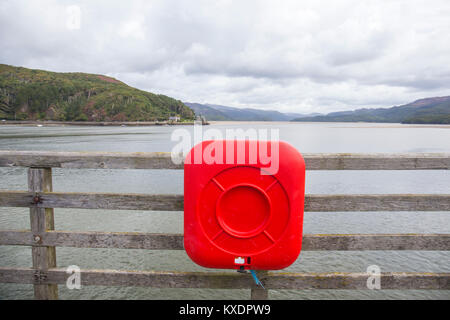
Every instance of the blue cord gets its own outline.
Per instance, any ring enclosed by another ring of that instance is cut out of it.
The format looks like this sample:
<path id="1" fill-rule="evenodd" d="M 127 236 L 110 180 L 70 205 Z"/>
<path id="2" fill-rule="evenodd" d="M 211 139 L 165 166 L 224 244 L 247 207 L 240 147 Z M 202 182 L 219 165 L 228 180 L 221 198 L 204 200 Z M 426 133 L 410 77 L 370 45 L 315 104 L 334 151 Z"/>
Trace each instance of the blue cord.
<path id="1" fill-rule="evenodd" d="M 251 273 L 256 284 L 261 286 L 264 290 L 265 289 L 263 285 L 259 279 L 258 278 L 255 271 L 254 270 L 250 270 Z"/>

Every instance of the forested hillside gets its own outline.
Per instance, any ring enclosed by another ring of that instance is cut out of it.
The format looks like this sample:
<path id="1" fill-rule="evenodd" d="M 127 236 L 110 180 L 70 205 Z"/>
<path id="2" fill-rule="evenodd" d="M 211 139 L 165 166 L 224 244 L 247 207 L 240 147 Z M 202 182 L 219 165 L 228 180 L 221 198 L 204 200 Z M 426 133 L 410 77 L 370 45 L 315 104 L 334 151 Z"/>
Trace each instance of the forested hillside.
<path id="1" fill-rule="evenodd" d="M 194 119 L 194 112 L 180 101 L 169 97 L 140 90 L 129 86 L 113 78 L 101 75 L 78 73 L 59 73 L 16 67 L 0 64 L 0 119 L 19 120 L 47 120 L 70 121 L 144 121 L 167 120 L 171 116 L 179 116 L 183 119 Z"/>

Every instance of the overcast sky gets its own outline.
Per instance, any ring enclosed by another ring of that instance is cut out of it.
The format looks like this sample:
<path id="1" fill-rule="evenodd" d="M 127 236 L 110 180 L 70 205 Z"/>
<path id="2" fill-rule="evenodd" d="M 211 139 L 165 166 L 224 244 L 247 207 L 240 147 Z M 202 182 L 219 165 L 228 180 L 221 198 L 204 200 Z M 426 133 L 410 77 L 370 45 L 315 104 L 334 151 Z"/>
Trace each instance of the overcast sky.
<path id="1" fill-rule="evenodd" d="M 212 103 L 238 107 L 252 107 L 299 113 L 328 112 L 366 107 L 386 107 L 407 103 L 419 98 L 450 95 L 450 0 L 404 1 L 342 1 L 285 1 L 230 1 L 226 0 L 178 1 L 44 0 L 0 0 L 0 63 L 64 72 L 82 72 L 107 74 L 138 88 L 168 95 L 186 102 Z"/>

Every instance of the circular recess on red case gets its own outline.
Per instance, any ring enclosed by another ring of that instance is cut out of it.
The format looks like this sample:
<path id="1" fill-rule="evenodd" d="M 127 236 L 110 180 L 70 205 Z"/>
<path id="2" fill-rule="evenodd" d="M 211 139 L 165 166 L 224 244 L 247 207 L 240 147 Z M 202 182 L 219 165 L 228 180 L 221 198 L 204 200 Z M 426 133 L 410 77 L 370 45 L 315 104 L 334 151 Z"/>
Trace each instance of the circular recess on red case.
<path id="1" fill-rule="evenodd" d="M 270 219 L 271 213 L 271 201 L 265 192 L 257 186 L 249 184 L 238 184 L 226 190 L 222 193 L 217 201 L 216 210 L 216 216 L 219 223 L 223 230 L 232 236 L 240 238 L 250 238 L 255 236 L 264 231 Z"/>
<path id="2" fill-rule="evenodd" d="M 282 185 L 275 176 L 261 174 L 260 168 L 248 166 L 236 166 L 219 172 L 202 188 L 202 192 L 197 205 L 197 216 L 203 232 L 206 236 L 217 248 L 236 255 L 251 255 L 258 254 L 268 249 L 280 240 L 289 220 L 290 214 L 289 209 L 290 205 L 288 197 Z"/>

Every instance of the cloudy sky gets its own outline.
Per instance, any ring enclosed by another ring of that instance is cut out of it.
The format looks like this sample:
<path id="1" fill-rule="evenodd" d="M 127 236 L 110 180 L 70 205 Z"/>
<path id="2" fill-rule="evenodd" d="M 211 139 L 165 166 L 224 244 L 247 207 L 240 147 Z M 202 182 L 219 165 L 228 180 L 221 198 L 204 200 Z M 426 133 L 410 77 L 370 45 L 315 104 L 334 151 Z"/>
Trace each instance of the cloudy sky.
<path id="1" fill-rule="evenodd" d="M 407 103 L 419 98 L 450 95 L 450 0 L 330 1 L 268 1 L 190 0 L 186 1 L 158 0 L 115 1 L 107 0 L 0 0 L 0 63 L 64 72 L 82 72 L 107 74 L 138 88 L 168 95 L 186 102 L 212 103 L 240 107 L 251 107 L 301 113 L 328 112 L 366 107 L 386 107 Z"/>

